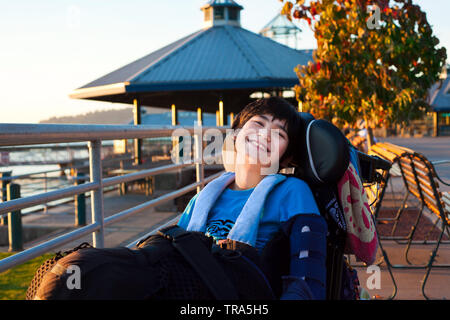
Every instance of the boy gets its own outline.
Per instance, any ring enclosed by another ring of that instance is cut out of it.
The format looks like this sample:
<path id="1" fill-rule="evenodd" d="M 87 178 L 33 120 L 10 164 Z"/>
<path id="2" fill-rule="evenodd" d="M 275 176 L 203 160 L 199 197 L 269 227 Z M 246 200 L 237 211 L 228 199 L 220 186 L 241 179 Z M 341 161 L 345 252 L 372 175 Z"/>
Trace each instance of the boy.
<path id="1" fill-rule="evenodd" d="M 298 158 L 297 152 L 301 149 L 299 134 L 302 130 L 297 110 L 284 99 L 272 97 L 255 101 L 246 106 L 236 117 L 232 125 L 235 156 L 232 163 L 225 164 L 230 170 L 209 183 L 204 189 L 190 200 L 178 224 L 188 231 L 200 231 L 213 238 L 216 244 L 223 246 L 233 242 L 253 247 L 268 264 L 281 263 L 269 255 L 278 254 L 273 249 L 280 233 L 287 235 L 289 250 L 288 272 L 281 275 L 282 290 L 276 297 L 282 299 L 325 299 L 326 285 L 326 242 L 327 224 L 320 214 L 311 191 L 307 184 L 300 179 L 279 174 L 279 169 L 296 162 Z M 274 265 L 262 269 L 267 273 L 278 268 Z M 266 276 L 273 279 L 273 274 Z"/>

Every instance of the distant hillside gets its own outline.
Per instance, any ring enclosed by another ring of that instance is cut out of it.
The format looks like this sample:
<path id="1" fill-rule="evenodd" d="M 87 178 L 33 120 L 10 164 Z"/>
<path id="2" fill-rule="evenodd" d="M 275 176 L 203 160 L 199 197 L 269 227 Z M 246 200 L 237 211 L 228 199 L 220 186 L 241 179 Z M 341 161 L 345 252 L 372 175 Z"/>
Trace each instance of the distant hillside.
<path id="1" fill-rule="evenodd" d="M 90 112 L 85 114 L 70 116 L 52 117 L 48 119 L 39 121 L 39 123 L 43 123 L 72 124 L 128 124 L 133 118 L 133 109 L 131 106 L 130 108 L 105 110 Z M 143 109 L 146 114 L 166 112 L 170 109 L 154 108 L 147 107 Z"/>

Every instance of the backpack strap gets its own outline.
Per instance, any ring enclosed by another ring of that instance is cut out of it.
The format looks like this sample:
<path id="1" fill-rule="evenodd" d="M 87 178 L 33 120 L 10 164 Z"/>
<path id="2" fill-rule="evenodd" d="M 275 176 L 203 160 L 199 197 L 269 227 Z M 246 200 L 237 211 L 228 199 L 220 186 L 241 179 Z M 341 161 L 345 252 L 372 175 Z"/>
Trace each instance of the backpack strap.
<path id="1" fill-rule="evenodd" d="M 160 235 L 171 241 L 174 248 L 176 248 L 185 259 L 194 269 L 217 300 L 238 300 L 238 295 L 236 289 L 229 279 L 226 275 L 223 269 L 214 258 L 211 253 L 201 240 L 196 237 L 190 232 L 185 231 L 185 230 L 177 225 L 173 225 L 157 231 Z"/>

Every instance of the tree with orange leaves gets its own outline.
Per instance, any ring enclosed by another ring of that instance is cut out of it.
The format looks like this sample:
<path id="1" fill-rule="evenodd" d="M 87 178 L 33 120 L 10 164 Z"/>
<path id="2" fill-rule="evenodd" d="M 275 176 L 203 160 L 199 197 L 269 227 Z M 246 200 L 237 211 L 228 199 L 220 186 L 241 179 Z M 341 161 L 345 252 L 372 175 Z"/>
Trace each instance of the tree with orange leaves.
<path id="1" fill-rule="evenodd" d="M 302 102 L 305 109 L 317 117 L 329 119 L 335 118 L 342 122 L 353 124 L 359 119 L 364 119 L 369 130 L 368 140 L 369 146 L 372 138 L 370 128 L 397 123 L 407 124 L 409 120 L 420 118 L 430 108 L 426 101 L 429 88 L 438 81 L 440 73 L 446 61 L 446 48 L 438 48 L 439 40 L 434 36 L 425 14 L 418 5 L 413 4 L 411 0 L 333 0 L 309 1 L 308 5 L 302 0 L 280 0 L 285 3 L 281 12 L 290 19 L 299 19 L 307 21 L 315 35 L 318 49 L 313 53 L 313 61 L 304 66 L 299 66 L 295 69 L 300 83 L 295 87 L 297 99 Z"/>

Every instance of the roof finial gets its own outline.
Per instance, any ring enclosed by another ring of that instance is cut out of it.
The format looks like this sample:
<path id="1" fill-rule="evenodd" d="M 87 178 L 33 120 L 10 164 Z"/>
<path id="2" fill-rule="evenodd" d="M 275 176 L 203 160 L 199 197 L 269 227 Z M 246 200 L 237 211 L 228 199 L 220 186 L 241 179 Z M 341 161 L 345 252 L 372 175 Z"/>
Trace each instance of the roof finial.
<path id="1" fill-rule="evenodd" d="M 216 26 L 229 25 L 236 26 L 240 27 L 240 11 L 244 8 L 232 0 L 211 0 L 200 9 L 204 12 L 204 28 L 208 28 Z"/>

